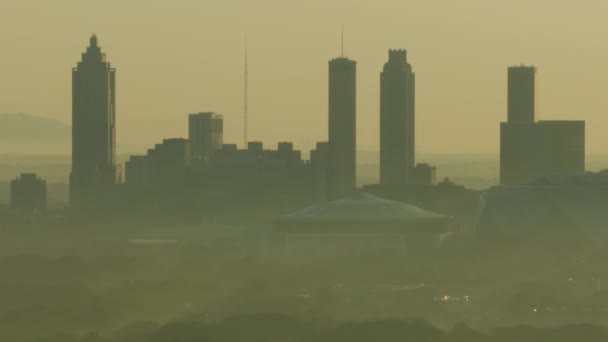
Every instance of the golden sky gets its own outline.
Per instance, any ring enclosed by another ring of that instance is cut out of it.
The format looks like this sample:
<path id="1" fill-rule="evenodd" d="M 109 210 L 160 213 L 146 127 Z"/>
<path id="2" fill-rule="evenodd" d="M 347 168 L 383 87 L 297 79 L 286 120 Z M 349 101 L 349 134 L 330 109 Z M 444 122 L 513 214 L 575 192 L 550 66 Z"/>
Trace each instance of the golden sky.
<path id="1" fill-rule="evenodd" d="M 93 32 L 99 35 L 100 44 L 117 71 L 118 151 L 152 145 L 163 138 L 185 136 L 188 112 L 214 111 L 225 115 L 225 142 L 242 142 L 243 55 L 245 35 L 249 36 L 250 74 L 250 138 L 273 145 L 278 141 L 290 140 L 305 151 L 327 136 L 327 61 L 340 54 L 340 26 L 346 26 L 346 55 L 358 61 L 358 145 L 361 150 L 378 149 L 379 75 L 389 48 L 406 48 L 417 76 L 417 151 L 422 152 L 498 153 L 498 124 L 506 118 L 506 66 L 523 63 L 538 66 L 539 114 L 540 118 L 587 120 L 587 144 L 590 154 L 608 151 L 608 49 L 606 39 L 608 32 L 608 0 L 509 0 L 313 0 L 301 1 L 279 0 L 103 0 L 0 0 L 0 113 L 22 112 L 71 121 L 71 72 Z"/>

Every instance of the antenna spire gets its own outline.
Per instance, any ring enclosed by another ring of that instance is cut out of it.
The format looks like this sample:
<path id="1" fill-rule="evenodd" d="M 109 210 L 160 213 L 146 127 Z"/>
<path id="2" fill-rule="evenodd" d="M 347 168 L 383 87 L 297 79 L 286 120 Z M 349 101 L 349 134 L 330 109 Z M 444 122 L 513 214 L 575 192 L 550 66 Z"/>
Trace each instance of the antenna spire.
<path id="1" fill-rule="evenodd" d="M 245 53 L 244 76 L 244 148 L 247 149 L 248 139 L 248 38 L 246 34 L 245 45 Z"/>
<path id="2" fill-rule="evenodd" d="M 344 58 L 344 24 L 342 24 L 341 41 L 341 57 Z"/>

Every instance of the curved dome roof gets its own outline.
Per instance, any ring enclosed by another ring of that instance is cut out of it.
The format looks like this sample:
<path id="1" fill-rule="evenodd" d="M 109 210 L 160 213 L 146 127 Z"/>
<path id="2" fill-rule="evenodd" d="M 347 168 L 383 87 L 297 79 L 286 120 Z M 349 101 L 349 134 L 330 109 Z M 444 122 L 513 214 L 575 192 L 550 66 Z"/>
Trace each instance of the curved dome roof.
<path id="1" fill-rule="evenodd" d="M 406 226 L 425 226 L 429 223 L 441 223 L 449 221 L 449 217 L 425 210 L 412 205 L 380 198 L 370 194 L 362 192 L 349 197 L 313 206 L 297 212 L 282 216 L 277 223 L 285 225 L 343 224 L 354 225 L 368 224 Z"/>

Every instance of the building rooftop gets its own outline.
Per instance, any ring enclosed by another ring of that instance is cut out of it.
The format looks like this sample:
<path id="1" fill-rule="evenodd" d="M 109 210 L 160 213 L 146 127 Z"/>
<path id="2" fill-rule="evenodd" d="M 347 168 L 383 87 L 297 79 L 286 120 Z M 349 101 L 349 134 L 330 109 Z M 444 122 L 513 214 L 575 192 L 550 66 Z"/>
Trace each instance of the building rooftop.
<path id="1" fill-rule="evenodd" d="M 308 225 L 314 228 L 332 226 L 342 226 L 348 229 L 359 226 L 366 226 L 374 230 L 390 227 L 395 228 L 428 228 L 432 226 L 439 230 L 446 230 L 449 217 L 422 209 L 405 203 L 384 199 L 365 192 L 360 192 L 349 197 L 309 207 L 300 211 L 282 216 L 276 223 L 280 226 L 299 226 Z"/>

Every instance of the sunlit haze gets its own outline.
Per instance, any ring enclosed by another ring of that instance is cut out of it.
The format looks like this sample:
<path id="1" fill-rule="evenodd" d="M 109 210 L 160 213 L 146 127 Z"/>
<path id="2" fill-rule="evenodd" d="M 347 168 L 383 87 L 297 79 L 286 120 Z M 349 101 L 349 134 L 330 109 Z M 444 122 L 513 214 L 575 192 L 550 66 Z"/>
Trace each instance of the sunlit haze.
<path id="1" fill-rule="evenodd" d="M 540 119 L 587 120 L 587 152 L 602 153 L 608 148 L 607 96 L 608 50 L 605 45 L 607 1 L 519 0 L 504 2 L 481 0 L 440 1 L 354 0 L 327 1 L 243 0 L 221 1 L 177 0 L 172 1 L 112 0 L 91 2 L 79 0 L 5 0 L 0 7 L 0 42 L 2 49 L 0 68 L 0 113 L 30 113 L 71 123 L 71 74 L 92 33 L 98 34 L 101 47 L 117 71 L 117 153 L 140 152 L 167 137 L 187 137 L 187 113 L 213 111 L 225 115 L 224 142 L 243 143 L 243 79 L 245 36 L 249 41 L 250 103 L 250 138 L 274 146 L 277 141 L 293 141 L 296 147 L 308 151 L 316 141 L 327 140 L 327 61 L 340 55 L 341 25 L 345 26 L 345 54 L 358 62 L 358 149 L 377 150 L 379 142 L 379 75 L 390 48 L 406 48 L 417 79 L 417 150 L 422 153 L 498 153 L 499 122 L 506 120 L 507 66 L 523 63 L 538 67 L 538 106 Z"/>

